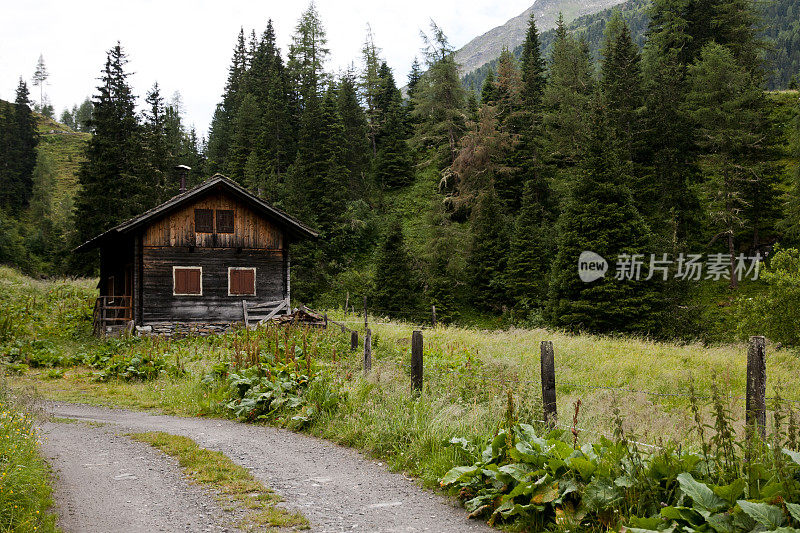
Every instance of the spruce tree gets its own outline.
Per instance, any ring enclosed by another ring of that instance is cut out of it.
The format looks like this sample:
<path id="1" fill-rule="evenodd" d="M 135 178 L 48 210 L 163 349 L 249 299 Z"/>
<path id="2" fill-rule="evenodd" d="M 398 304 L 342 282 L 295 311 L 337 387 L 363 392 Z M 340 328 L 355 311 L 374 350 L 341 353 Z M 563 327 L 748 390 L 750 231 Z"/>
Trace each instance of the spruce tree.
<path id="1" fill-rule="evenodd" d="M 247 52 L 243 27 L 240 29 L 229 70 L 222 101 L 215 110 L 210 128 L 207 153 L 209 171 L 213 173 L 227 171 L 233 133 L 233 123 L 238 114 L 238 109 L 244 94 L 243 84 L 247 69 Z"/>
<path id="2" fill-rule="evenodd" d="M 600 86 L 607 115 L 609 126 L 624 152 L 623 157 L 632 163 L 639 155 L 642 130 L 640 111 L 644 103 L 639 50 L 632 38 L 630 30 L 617 9 L 605 29 L 605 40 L 601 52 L 602 56 Z"/>
<path id="3" fill-rule="evenodd" d="M 93 117 L 91 123 L 94 134 L 87 147 L 87 160 L 81 164 L 78 176 L 81 187 L 76 199 L 75 222 L 78 242 L 84 242 L 124 220 L 142 212 L 148 207 L 148 191 L 144 190 L 147 184 L 142 182 L 139 175 L 142 167 L 141 140 L 141 129 L 135 109 L 135 98 L 127 81 L 129 75 L 125 70 L 127 58 L 118 42 L 108 53 L 101 77 L 101 83 L 93 101 Z M 90 273 L 94 266 L 91 262 L 85 263 L 78 262 L 72 266 L 80 273 Z"/>
<path id="4" fill-rule="evenodd" d="M 744 229 L 750 236 L 752 249 L 758 249 L 764 231 L 773 228 L 777 217 L 778 175 L 774 152 L 775 136 L 769 117 L 767 103 L 757 78 L 749 74 L 745 65 L 739 63 L 730 48 L 711 42 L 701 50 L 701 56 L 689 69 L 689 101 L 698 131 L 698 143 L 702 149 L 701 164 L 706 180 L 704 184 L 705 197 L 714 240 L 721 237 L 727 241 L 727 253 L 731 254 L 731 272 L 735 266 L 735 256 L 739 251 L 736 243 L 737 235 Z M 731 288 L 737 285 L 736 277 L 731 275 Z"/>
<path id="5" fill-rule="evenodd" d="M 408 184 L 413 180 L 412 157 L 407 143 L 408 133 L 408 119 L 399 89 L 396 87 L 392 71 L 384 61 L 379 71 L 380 86 L 375 98 L 376 143 L 377 153 L 373 164 L 375 180 L 378 185 L 384 187 L 400 187 Z"/>
<path id="6" fill-rule="evenodd" d="M 505 272 L 509 245 L 506 226 L 494 188 L 490 186 L 482 195 L 476 208 L 472 224 L 472 243 L 468 258 L 467 276 L 469 280 L 473 304 L 479 308 L 496 311 L 500 311 L 507 302 L 506 281 Z"/>
<path id="7" fill-rule="evenodd" d="M 378 249 L 375 265 L 374 293 L 372 300 L 376 308 L 386 313 L 390 316 L 409 319 L 415 316 L 419 305 L 418 290 L 418 283 L 411 267 L 411 259 L 405 245 L 402 229 L 400 222 L 395 219 L 389 226 L 386 236 Z"/>
<path id="8" fill-rule="evenodd" d="M 652 238 L 650 230 L 636 208 L 628 186 L 627 167 L 615 146 L 613 133 L 599 108 L 594 111 L 586 154 L 580 165 L 578 178 L 571 183 L 571 192 L 557 223 L 557 252 L 551 268 L 549 294 L 546 316 L 554 327 L 593 332 L 649 332 L 655 329 L 658 295 L 650 282 L 615 279 L 615 262 L 620 254 L 651 254 Z M 609 270 L 604 277 L 590 283 L 583 282 L 578 275 L 578 258 L 583 251 L 595 252 L 609 261 Z"/>
<path id="9" fill-rule="evenodd" d="M 16 91 L 15 103 L 0 110 L 0 146 L 3 156 L 0 160 L 0 208 L 17 217 L 30 201 L 33 185 L 32 175 L 36 162 L 36 148 L 38 141 L 35 118 L 31 111 L 27 85 L 20 78 Z"/>
<path id="10" fill-rule="evenodd" d="M 579 41 L 567 32 L 563 21 L 560 17 L 556 31 L 556 36 L 552 50 L 548 83 L 542 95 L 543 106 L 545 110 L 543 121 L 547 133 L 546 146 L 550 161 L 561 167 L 571 167 L 577 164 L 582 157 L 583 150 L 589 133 L 585 110 L 589 107 L 594 88 L 593 70 L 587 47 L 583 41 Z"/>
<path id="11" fill-rule="evenodd" d="M 142 126 L 142 137 L 144 168 L 142 169 L 150 186 L 146 192 L 149 197 L 147 203 L 151 205 L 156 205 L 171 196 L 168 190 L 170 183 L 172 161 L 167 144 L 166 129 L 167 118 L 164 100 L 160 93 L 159 87 L 156 82 L 147 94 L 146 101 L 147 106 L 144 112 L 144 120 Z"/>
<path id="12" fill-rule="evenodd" d="M 426 162 L 442 168 L 452 164 L 458 152 L 458 143 L 466 128 L 465 99 L 465 91 L 462 85 L 454 57 L 454 51 L 443 31 L 432 21 L 431 26 L 432 36 L 423 35 L 426 46 L 425 53 L 428 70 L 420 79 L 415 88 L 414 117 L 418 122 L 413 141 L 415 146 L 426 158 Z"/>
<path id="13" fill-rule="evenodd" d="M 549 281 L 550 259 L 553 248 L 551 225 L 546 207 L 547 199 L 542 196 L 542 191 L 537 190 L 537 182 L 532 179 L 526 182 L 519 211 L 513 229 L 506 272 L 509 295 L 516 307 L 526 311 L 543 307 L 546 302 Z"/>
<path id="14" fill-rule="evenodd" d="M 796 246 L 800 246 L 800 98 L 795 107 L 795 115 L 792 129 L 790 137 L 790 154 L 798 164 L 794 172 L 790 192 L 786 195 L 785 204 L 785 215 L 779 224 L 779 228 L 784 232 L 789 241 Z"/>
<path id="15" fill-rule="evenodd" d="M 350 178 L 350 182 L 348 186 L 348 197 L 354 199 L 366 197 L 370 190 L 369 167 L 369 155 L 372 151 L 369 134 L 370 132 L 364 110 L 359 103 L 355 75 L 350 71 L 346 71 L 339 80 L 337 91 L 337 106 L 343 128 L 342 146 L 344 151 L 343 156 Z"/>
<path id="16" fill-rule="evenodd" d="M 522 95 L 524 106 L 531 112 L 538 112 L 541 104 L 542 96 L 546 82 L 546 75 L 547 67 L 546 62 L 541 53 L 539 35 L 534 16 L 531 13 L 525 39 L 522 46 L 521 61 Z"/>
<path id="17" fill-rule="evenodd" d="M 490 69 L 485 78 L 481 90 L 481 103 L 485 105 L 495 105 L 497 98 L 497 88 L 495 78 L 494 71 Z"/>

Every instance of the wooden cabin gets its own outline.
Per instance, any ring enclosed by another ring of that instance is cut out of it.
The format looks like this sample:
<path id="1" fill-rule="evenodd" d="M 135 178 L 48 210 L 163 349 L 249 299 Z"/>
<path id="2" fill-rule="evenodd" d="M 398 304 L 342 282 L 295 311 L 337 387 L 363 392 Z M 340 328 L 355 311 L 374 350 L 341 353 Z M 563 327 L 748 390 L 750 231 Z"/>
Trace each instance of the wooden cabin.
<path id="1" fill-rule="evenodd" d="M 135 326 L 138 331 L 167 334 L 191 332 L 208 333 L 222 331 L 234 323 L 248 321 L 248 306 L 256 306 L 269 316 L 290 311 L 290 266 L 289 245 L 297 240 L 318 237 L 316 232 L 291 216 L 271 206 L 224 176 L 216 175 L 198 186 L 181 193 L 162 204 L 103 233 L 78 247 L 76 251 L 87 251 L 99 248 L 100 256 L 99 296 L 95 308 L 95 332 L 102 333 Z"/>

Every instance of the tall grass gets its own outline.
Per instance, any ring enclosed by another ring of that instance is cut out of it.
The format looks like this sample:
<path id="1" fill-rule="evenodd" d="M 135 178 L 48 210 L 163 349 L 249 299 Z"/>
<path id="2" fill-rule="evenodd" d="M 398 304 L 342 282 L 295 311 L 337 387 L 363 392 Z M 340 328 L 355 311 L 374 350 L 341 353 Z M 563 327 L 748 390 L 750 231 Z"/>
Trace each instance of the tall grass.
<path id="1" fill-rule="evenodd" d="M 37 434 L 29 407 L 12 398 L 4 382 L 0 382 L 0 531 L 27 533 L 34 531 L 55 531 L 55 518 L 48 510 L 52 504 L 51 489 L 48 482 L 50 473 L 46 464 L 37 454 Z"/>

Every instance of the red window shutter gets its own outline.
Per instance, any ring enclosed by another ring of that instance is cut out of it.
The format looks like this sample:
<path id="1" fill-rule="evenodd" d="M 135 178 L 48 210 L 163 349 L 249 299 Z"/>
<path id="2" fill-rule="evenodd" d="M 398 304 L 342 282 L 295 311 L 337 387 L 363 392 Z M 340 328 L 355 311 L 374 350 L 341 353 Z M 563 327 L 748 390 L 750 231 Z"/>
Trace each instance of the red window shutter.
<path id="1" fill-rule="evenodd" d="M 216 217 L 217 233 L 234 233 L 234 210 L 216 210 Z"/>
<path id="2" fill-rule="evenodd" d="M 229 282 L 231 295 L 255 295 L 255 271 L 252 269 L 231 269 Z"/>
<path id="3" fill-rule="evenodd" d="M 195 217 L 195 232 L 209 233 L 213 233 L 213 209 L 194 209 Z"/>
<path id="4" fill-rule="evenodd" d="M 174 291 L 176 295 L 201 295 L 201 268 L 176 268 L 174 271 Z"/>

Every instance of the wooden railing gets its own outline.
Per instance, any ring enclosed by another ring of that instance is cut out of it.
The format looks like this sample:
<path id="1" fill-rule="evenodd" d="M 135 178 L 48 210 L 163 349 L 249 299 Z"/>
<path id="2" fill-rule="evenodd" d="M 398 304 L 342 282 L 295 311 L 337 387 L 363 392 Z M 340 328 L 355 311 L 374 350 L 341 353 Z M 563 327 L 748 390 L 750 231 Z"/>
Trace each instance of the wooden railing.
<path id="1" fill-rule="evenodd" d="M 100 296 L 96 300 L 93 312 L 93 320 L 94 334 L 99 335 L 104 334 L 107 326 L 120 325 L 124 325 L 133 319 L 132 296 Z"/>

